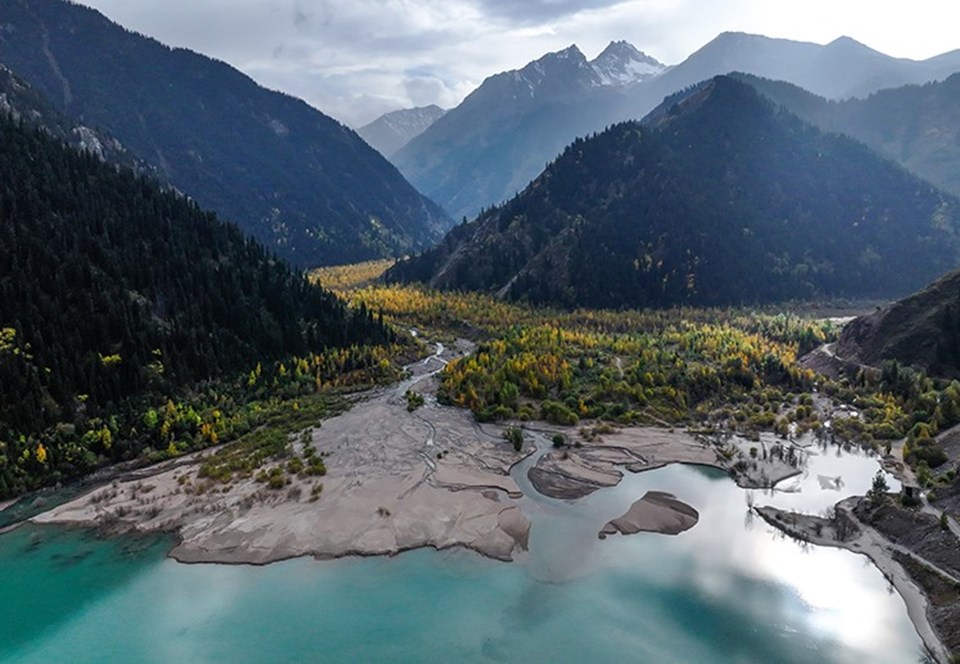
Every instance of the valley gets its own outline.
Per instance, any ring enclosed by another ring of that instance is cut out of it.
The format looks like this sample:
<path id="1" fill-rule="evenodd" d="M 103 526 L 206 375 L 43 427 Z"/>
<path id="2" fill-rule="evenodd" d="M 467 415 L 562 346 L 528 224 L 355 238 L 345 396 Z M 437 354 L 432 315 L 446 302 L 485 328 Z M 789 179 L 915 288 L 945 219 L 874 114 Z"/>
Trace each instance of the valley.
<path id="1" fill-rule="evenodd" d="M 238 0 L 225 12 L 210 1 L 159 10 L 143 0 L 5 0 L 0 10 L 0 664 L 361 661 L 440 662 L 957 663 L 960 655 L 960 153 L 956 107 L 960 57 L 943 8 L 913 8 L 896 18 L 878 7 L 868 23 L 788 1 L 756 13 L 718 5 L 695 22 L 682 4 L 646 12 L 633 3 L 358 2 L 343 6 Z"/>
<path id="2" fill-rule="evenodd" d="M 528 565 L 559 553 L 538 548 L 539 505 L 576 505 L 631 483 L 624 475 L 646 475 L 674 464 L 714 468 L 729 476 L 751 496 L 744 508 L 772 504 L 815 516 L 852 490 L 853 467 L 863 484 L 881 464 L 867 455 L 859 465 L 828 471 L 818 457 L 842 450 L 883 449 L 885 427 L 899 426 L 911 404 L 905 399 L 892 414 L 879 385 L 855 387 L 814 375 L 796 363 L 800 352 L 837 337 L 828 320 L 764 312 L 689 309 L 677 314 L 666 312 L 559 311 L 514 305 L 471 294 L 446 294 L 410 287 L 371 285 L 371 277 L 389 267 L 384 262 L 318 271 L 315 278 L 338 287 L 341 297 L 377 310 L 421 344 L 420 358 L 405 367 L 400 382 L 343 394 L 345 410 L 291 433 L 266 456 L 253 451 L 244 439 L 160 464 L 134 478 L 110 482 L 32 518 L 32 523 L 95 529 L 112 537 L 172 533 L 177 540 L 169 555 L 182 562 L 265 564 L 302 556 L 324 559 L 397 554 L 414 548 L 465 548 L 495 559 Z M 898 576 L 895 586 L 907 600 L 910 615 L 931 653 L 947 653 L 925 615 L 925 596 L 911 576 Z M 607 517 L 626 533 L 639 529 L 676 533 L 671 517 L 640 517 L 627 501 Z M 878 542 L 870 552 L 884 573 L 900 569 Z M 899 457 L 886 455 L 882 464 L 898 477 L 915 479 Z M 613 526 L 588 519 L 579 537 L 607 536 Z M 666 485 L 683 502 L 682 484 Z M 758 513 L 767 519 L 774 508 L 761 507 Z M 520 436 L 519 446 L 509 441 L 511 430 Z M 709 512 L 692 529 L 704 528 Z M 811 502 L 791 503 L 794 495 Z"/>

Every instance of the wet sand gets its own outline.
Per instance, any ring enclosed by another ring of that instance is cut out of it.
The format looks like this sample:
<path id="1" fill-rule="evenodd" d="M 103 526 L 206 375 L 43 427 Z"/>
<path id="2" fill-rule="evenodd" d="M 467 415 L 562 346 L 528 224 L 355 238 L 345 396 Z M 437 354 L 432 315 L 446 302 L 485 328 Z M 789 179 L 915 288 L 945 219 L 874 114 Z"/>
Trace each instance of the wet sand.
<path id="1" fill-rule="evenodd" d="M 651 532 L 669 535 L 677 535 L 695 526 L 699 520 L 699 514 L 696 509 L 680 501 L 673 494 L 657 491 L 648 491 L 641 499 L 634 502 L 625 514 L 608 522 L 598 534 L 600 539 L 619 533 L 624 535 L 635 534 L 641 532 Z"/>

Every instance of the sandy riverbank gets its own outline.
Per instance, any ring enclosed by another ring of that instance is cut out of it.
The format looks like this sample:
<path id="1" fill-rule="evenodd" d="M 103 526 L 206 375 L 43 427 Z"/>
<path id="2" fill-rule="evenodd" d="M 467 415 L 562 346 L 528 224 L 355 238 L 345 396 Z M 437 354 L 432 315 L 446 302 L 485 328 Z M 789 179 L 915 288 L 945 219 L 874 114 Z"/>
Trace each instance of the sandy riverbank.
<path id="1" fill-rule="evenodd" d="M 170 554 L 179 561 L 262 564 L 300 556 L 331 558 L 352 555 L 390 555 L 410 549 L 464 547 L 506 562 L 527 548 L 531 523 L 521 510 L 522 491 L 510 474 L 512 467 L 536 451 L 529 443 L 520 454 L 503 440 L 503 425 L 478 425 L 467 411 L 436 404 L 437 373 L 449 359 L 473 349 L 467 341 L 450 350 L 439 346 L 436 355 L 410 366 L 411 378 L 361 396 L 350 410 L 313 428 L 311 444 L 324 457 L 327 473 L 323 478 L 293 478 L 289 486 L 273 491 L 250 478 L 223 484 L 198 477 L 199 467 L 211 450 L 158 465 L 84 495 L 34 518 L 34 522 L 97 528 L 111 532 L 173 532 L 180 541 Z M 549 497 L 576 498 L 621 481 L 623 467 L 635 473 L 677 463 L 708 465 L 731 472 L 742 486 L 765 487 L 799 472 L 796 461 L 772 452 L 785 444 L 773 439 L 753 442 L 735 437 L 713 442 L 666 428 L 631 427 L 586 438 L 577 433 L 579 446 L 546 451 L 527 475 L 536 490 Z M 560 428 L 536 422 L 524 425 L 543 447 Z M 410 413 L 404 395 L 409 388 L 425 397 L 425 405 Z"/>
<path id="2" fill-rule="evenodd" d="M 346 413 L 327 420 L 313 430 L 313 446 L 326 455 L 327 475 L 321 478 L 294 479 L 288 487 L 274 492 L 249 478 L 223 485 L 200 479 L 196 474 L 207 451 L 179 461 L 177 467 L 158 465 L 154 474 L 132 481 L 116 482 L 34 518 L 35 522 L 142 532 L 167 531 L 175 533 L 180 541 L 170 554 L 179 561 L 262 564 L 305 555 L 328 558 L 350 555 L 388 555 L 420 547 L 465 547 L 499 560 L 510 560 L 527 546 L 530 523 L 516 504 L 522 492 L 509 475 L 512 466 L 524 458 L 502 440 L 499 427 L 480 428 L 466 411 L 438 406 L 435 401 L 436 380 L 433 375 L 452 356 L 469 348 L 450 349 L 411 367 L 414 377 L 400 384 L 368 394 Z M 414 389 L 426 396 L 426 405 L 412 413 L 406 411 L 405 390 Z M 315 486 L 322 482 L 322 490 L 314 500 Z"/>
<path id="3" fill-rule="evenodd" d="M 785 479 L 801 473 L 801 450 L 790 443 L 764 433 L 758 441 L 751 441 L 735 436 L 724 439 L 709 439 L 682 431 L 657 427 L 628 427 L 607 432 L 591 440 L 579 433 L 572 435 L 573 446 L 552 450 L 542 456 L 528 474 L 530 481 L 539 492 L 550 497 L 562 499 L 577 499 L 602 488 L 617 485 L 623 477 L 622 468 L 635 473 L 660 468 L 671 463 L 702 465 L 724 470 L 743 488 L 768 488 Z M 543 430 L 547 433 L 569 433 L 568 429 L 555 428 Z"/>
<path id="4" fill-rule="evenodd" d="M 841 548 L 868 557 L 888 580 L 905 602 L 909 617 L 925 646 L 938 662 L 950 662 L 950 655 L 928 619 L 929 601 L 924 593 L 895 559 L 894 552 L 896 547 L 874 530 L 856 518 L 852 510 L 859 498 L 855 497 L 839 502 L 835 509 L 836 516 L 832 519 L 784 511 L 773 507 L 759 507 L 753 508 L 767 523 L 792 537 L 814 545 Z"/>

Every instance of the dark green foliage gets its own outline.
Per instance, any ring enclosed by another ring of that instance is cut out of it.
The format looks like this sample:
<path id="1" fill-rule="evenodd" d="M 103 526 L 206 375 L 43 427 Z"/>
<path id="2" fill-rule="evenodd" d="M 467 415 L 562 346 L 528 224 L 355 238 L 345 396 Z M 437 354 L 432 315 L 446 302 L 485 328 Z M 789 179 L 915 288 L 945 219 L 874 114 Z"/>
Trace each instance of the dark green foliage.
<path id="1" fill-rule="evenodd" d="M 289 442 L 286 434 L 282 431 L 270 428 L 262 428 L 248 434 L 239 440 L 209 456 L 200 466 L 198 477 L 214 479 L 224 482 L 230 482 L 236 475 L 247 477 L 269 459 L 285 456 L 289 453 Z"/>
<path id="2" fill-rule="evenodd" d="M 933 469 L 938 468 L 948 461 L 947 455 L 934 439 L 930 438 L 919 438 L 911 445 L 909 454 L 905 460 L 912 465 L 917 466 L 922 463 L 926 464 L 928 468 Z"/>
<path id="3" fill-rule="evenodd" d="M 286 475 L 282 467 L 278 466 L 271 467 L 273 468 L 261 470 L 256 476 L 256 481 L 265 484 L 269 489 L 276 490 L 282 489 L 290 483 L 290 479 Z"/>
<path id="4" fill-rule="evenodd" d="M 409 413 L 424 405 L 424 398 L 422 394 L 407 390 L 405 394 L 405 398 L 407 403 L 406 407 Z"/>
<path id="5" fill-rule="evenodd" d="M 157 167 L 168 181 L 226 219 L 234 221 L 274 251 L 301 266 L 342 263 L 409 252 L 432 240 L 447 220 L 443 212 L 406 182 L 396 169 L 351 130 L 295 98 L 266 89 L 224 63 L 181 49 L 173 49 L 113 24 L 94 10 L 60 0 L 4 0 L 0 5 L 0 60 L 30 83 L 64 113 L 91 126 L 105 127 L 134 154 Z"/>
<path id="6" fill-rule="evenodd" d="M 562 425 L 576 425 L 579 421 L 579 416 L 563 403 L 558 401 L 550 400 L 545 400 L 541 406 L 541 415 L 543 419 L 549 422 Z"/>
<path id="7" fill-rule="evenodd" d="M 503 434 L 505 440 L 512 445 L 515 451 L 519 452 L 522 450 L 523 442 L 523 432 L 519 427 L 511 426 L 506 429 Z"/>
<path id="8" fill-rule="evenodd" d="M 567 440 L 565 436 L 560 433 L 555 433 L 552 438 L 552 443 L 554 447 L 558 448 L 563 447 L 567 445 Z"/>
<path id="9" fill-rule="evenodd" d="M 147 409 L 145 399 L 161 404 L 203 381 L 239 375 L 259 364 L 295 355 L 307 357 L 328 347 L 389 341 L 392 334 L 363 310 L 349 310 L 331 294 L 315 286 L 235 228 L 185 200 L 125 171 L 101 163 L 95 156 L 73 152 L 42 132 L 27 129 L 12 120 L 0 118 L 0 477 L 10 493 L 81 474 L 105 461 L 133 458 L 152 439 L 178 454 L 177 442 L 200 427 L 200 415 L 191 407 L 169 404 L 167 417 Z M 215 403 L 227 401 L 228 387 L 219 392 L 208 382 L 203 387 Z M 283 369 L 273 380 L 300 391 Z M 295 377 L 313 388 L 313 374 Z M 248 392 L 262 390 L 253 375 Z"/>
<path id="10" fill-rule="evenodd" d="M 308 462 L 304 472 L 310 476 L 322 476 L 326 474 L 326 468 L 323 459 L 317 456 L 313 456 L 308 459 Z"/>
<path id="11" fill-rule="evenodd" d="M 878 505 L 886 501 L 889 488 L 883 471 L 878 470 L 872 482 L 871 489 L 867 492 L 867 497 L 874 505 Z"/>
<path id="12" fill-rule="evenodd" d="M 654 117 L 653 126 L 625 122 L 591 138 L 578 140 L 517 198 L 456 229 L 436 248 L 391 269 L 386 278 L 399 281 L 424 281 L 435 287 L 505 292 L 509 298 L 574 306 L 603 307 L 737 304 L 830 296 L 890 296 L 915 288 L 957 265 L 956 215 L 960 213 L 960 203 L 884 160 L 851 139 L 823 133 L 767 102 L 748 85 L 720 76 Z"/>

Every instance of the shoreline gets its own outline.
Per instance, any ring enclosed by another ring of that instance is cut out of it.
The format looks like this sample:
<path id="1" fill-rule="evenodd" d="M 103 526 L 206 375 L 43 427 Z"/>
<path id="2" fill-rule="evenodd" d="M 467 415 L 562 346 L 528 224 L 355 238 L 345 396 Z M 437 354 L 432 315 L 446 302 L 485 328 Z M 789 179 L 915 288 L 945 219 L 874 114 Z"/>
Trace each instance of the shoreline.
<path id="1" fill-rule="evenodd" d="M 523 493 L 509 473 L 534 451 L 531 446 L 520 455 L 502 439 L 500 425 L 488 432 L 473 421 L 468 412 L 436 404 L 437 374 L 449 359 L 472 348 L 465 341 L 448 350 L 438 343 L 436 353 L 407 367 L 412 376 L 395 385 L 367 392 L 347 411 L 316 424 L 307 436 L 293 437 L 291 444 L 295 455 L 309 443 L 323 459 L 327 472 L 320 477 L 287 471 L 279 488 L 271 489 L 251 475 L 221 482 L 199 477 L 199 468 L 211 449 L 180 458 L 176 467 L 160 465 L 133 478 L 120 478 L 30 519 L 32 523 L 72 525 L 116 533 L 171 533 L 177 538 L 169 556 L 177 561 L 235 564 L 262 564 L 304 556 L 325 559 L 353 556 L 391 555 L 427 546 L 439 550 L 461 547 L 500 561 L 509 561 L 528 547 L 530 523 L 517 504 Z M 425 397 L 424 406 L 408 412 L 405 393 L 413 388 Z M 286 459 L 263 466 L 286 468 Z"/>
<path id="2" fill-rule="evenodd" d="M 224 482 L 199 477 L 200 464 L 218 449 L 201 451 L 114 479 L 28 520 L 33 523 L 76 526 L 108 533 L 168 533 L 176 538 L 168 557 L 183 563 L 263 564 L 307 556 L 320 560 L 357 556 L 393 555 L 422 547 L 442 550 L 459 547 L 499 561 L 511 561 L 528 548 L 531 523 L 521 508 L 524 492 L 512 476 L 518 466 L 538 454 L 534 469 L 558 451 L 550 448 L 549 435 L 562 430 L 545 423 L 522 424 L 527 441 L 520 454 L 502 439 L 508 423 L 478 424 L 468 411 L 437 404 L 438 374 L 450 359 L 472 351 L 471 343 L 461 340 L 448 349 L 438 342 L 435 353 L 408 366 L 408 379 L 358 395 L 350 409 L 315 425 L 307 434 L 290 439 L 294 455 L 310 444 L 323 459 L 327 473 L 319 478 L 288 472 L 279 488 L 270 489 L 251 474 Z M 621 482 L 622 466 L 635 473 L 677 463 L 705 465 L 729 471 L 731 460 L 747 452 L 728 445 L 726 464 L 719 448 L 686 432 L 660 428 L 636 427 L 611 431 L 600 441 L 583 440 L 579 448 L 565 448 L 586 460 L 574 474 L 593 473 L 598 480 L 589 492 Z M 781 464 L 771 472 L 776 481 L 767 480 L 769 465 L 763 472 L 765 487 L 801 470 Z M 424 396 L 424 405 L 409 412 L 405 393 L 411 389 Z M 549 497 L 550 493 L 532 482 L 534 490 Z"/>
<path id="3" fill-rule="evenodd" d="M 852 501 L 860 498 L 855 496 L 838 502 L 835 507 L 837 515 L 833 521 L 822 517 L 786 511 L 770 506 L 754 507 L 753 511 L 777 531 L 800 542 L 812 545 L 834 548 L 865 556 L 880 572 L 896 591 L 906 606 L 908 616 L 928 653 L 938 662 L 947 663 L 951 661 L 949 652 L 934 628 L 928 616 L 929 601 L 926 595 L 888 550 L 889 544 L 885 538 L 851 514 Z M 837 530 L 837 520 L 842 518 L 849 521 L 858 532 L 847 540 Z"/>
<path id="4" fill-rule="evenodd" d="M 584 497 L 600 489 L 615 486 L 623 479 L 624 470 L 635 473 L 658 469 L 674 463 L 710 467 L 727 473 L 739 487 L 746 489 L 768 489 L 803 472 L 803 447 L 791 441 L 778 439 L 771 434 L 762 434 L 759 441 L 752 441 L 736 436 L 720 439 L 707 439 L 684 431 L 659 427 L 626 427 L 607 431 L 589 440 L 579 433 L 575 445 L 547 450 L 527 474 L 537 492 L 552 498 L 570 500 Z M 540 428 L 532 429 L 542 434 L 569 433 L 568 430 L 543 423 L 537 423 Z"/>
<path id="5" fill-rule="evenodd" d="M 526 555 L 532 523 L 521 508 L 524 492 L 511 475 L 523 463 L 538 455 L 524 471 L 533 490 L 549 498 L 572 501 L 621 482 L 626 472 L 639 473 L 676 463 L 723 470 L 741 488 L 770 488 L 804 471 L 804 445 L 765 434 L 753 441 L 735 436 L 713 438 L 664 427 L 632 427 L 578 432 L 541 422 L 521 423 L 527 441 L 519 454 L 501 438 L 508 423 L 481 425 L 466 411 L 436 404 L 437 374 L 462 346 L 447 351 L 440 343 L 435 354 L 408 367 L 413 376 L 395 385 L 362 393 L 349 410 L 315 425 L 309 441 L 324 457 L 328 474 L 315 478 L 294 478 L 280 491 L 270 491 L 251 477 L 220 484 L 197 477 L 202 460 L 217 450 L 205 450 L 123 476 L 24 522 L 92 530 L 108 536 L 161 534 L 173 538 L 166 557 L 182 564 L 266 565 L 308 556 L 316 561 L 398 555 L 427 547 L 439 552 L 459 548 L 495 561 L 509 562 Z M 945 650 L 926 616 L 927 597 L 882 548 L 806 538 L 812 543 L 865 554 L 898 591 L 922 643 L 943 662 Z M 426 397 L 423 407 L 407 412 L 405 393 L 412 388 Z M 573 446 L 551 447 L 550 438 L 561 432 Z M 781 524 L 754 508 L 773 528 L 786 532 Z M 311 489 L 322 483 L 321 491 L 311 497 Z M 634 506 L 625 506 L 625 520 Z"/>
<path id="6" fill-rule="evenodd" d="M 267 497 L 264 512 L 255 519 L 257 527 L 225 532 L 214 527 L 231 500 L 213 490 L 180 506 L 168 505 L 152 518 L 117 516 L 138 502 L 137 491 L 180 484 L 179 473 L 196 469 L 211 449 L 180 458 L 174 468 L 167 461 L 157 465 L 155 476 L 141 472 L 137 477 L 94 489 L 74 500 L 29 519 L 25 523 L 83 529 L 111 536 L 165 534 L 175 539 L 166 556 L 182 564 L 264 565 L 304 557 L 320 561 L 354 557 L 394 556 L 425 547 L 440 551 L 458 548 L 501 562 L 510 562 L 527 550 L 531 524 L 516 501 L 526 496 L 509 474 L 539 451 L 542 455 L 529 470 L 558 450 L 527 445 L 521 455 L 511 452 L 498 436 L 474 422 L 461 422 L 461 427 L 488 439 L 482 454 L 471 444 L 461 451 L 475 465 L 447 461 L 455 452 L 448 449 L 444 460 L 426 460 L 429 476 L 418 476 L 414 469 L 404 468 L 405 473 L 387 472 L 378 477 L 351 477 L 352 482 L 365 488 L 363 493 L 348 492 L 348 499 L 368 504 L 367 518 L 374 510 L 372 506 L 386 496 L 422 494 L 412 505 L 414 511 L 430 507 L 428 518 L 405 523 L 386 537 L 371 537 L 368 531 L 388 525 L 368 522 L 361 528 L 353 527 L 353 535 L 333 540 L 315 537 L 297 540 L 298 523 L 312 511 L 324 512 L 321 505 L 327 496 L 327 487 L 317 503 L 285 502 L 280 493 Z M 622 465 L 607 455 L 626 452 L 625 446 L 586 442 L 578 451 L 598 452 L 610 470 L 610 484 L 594 486 L 586 495 L 605 486 L 616 486 L 624 476 L 623 469 L 635 474 L 675 464 L 707 467 L 730 473 L 730 465 L 721 463 L 714 447 L 684 432 L 652 427 L 636 427 L 618 430 L 616 435 L 633 440 L 631 462 Z M 446 517 L 480 523 L 480 528 L 460 528 L 450 532 L 429 532 L 429 521 Z M 249 479 L 234 486 L 233 504 L 266 492 Z M 347 527 L 356 519 L 364 520 L 352 504 L 326 528 Z M 523 430 L 537 434 L 544 446 L 553 430 L 549 424 L 537 422 Z M 336 483 L 331 494 L 342 488 L 332 463 L 323 484 Z M 773 484 L 803 472 L 798 468 L 783 468 Z M 244 524 L 250 516 L 235 512 L 223 522 Z M 391 505 L 386 520 L 407 519 L 403 509 L 395 514 Z M 533 488 L 548 498 L 554 497 L 540 489 L 531 477 Z M 166 500 L 177 501 L 179 493 L 162 496 Z M 445 409 L 451 414 L 467 416 L 459 409 Z M 649 455 L 646 459 L 634 455 L 641 448 Z M 754 486 L 741 480 L 735 483 L 745 489 Z M 347 417 L 350 411 L 324 423 Z M 501 432 L 503 425 L 488 425 Z M 97 493 L 110 496 L 99 501 Z M 204 518 L 208 510 L 216 515 Z"/>

